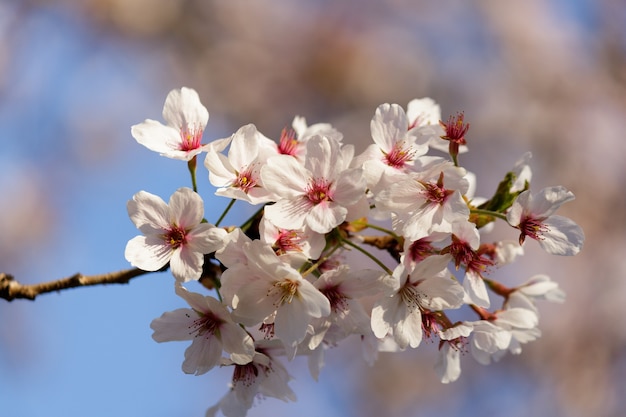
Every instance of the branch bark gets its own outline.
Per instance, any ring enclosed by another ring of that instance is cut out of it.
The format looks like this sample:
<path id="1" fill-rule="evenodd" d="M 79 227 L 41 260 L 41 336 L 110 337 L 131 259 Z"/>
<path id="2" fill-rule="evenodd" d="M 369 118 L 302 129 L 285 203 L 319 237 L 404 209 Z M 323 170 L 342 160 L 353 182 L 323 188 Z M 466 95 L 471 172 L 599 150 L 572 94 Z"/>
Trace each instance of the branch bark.
<path id="1" fill-rule="evenodd" d="M 77 287 L 101 285 L 116 284 L 127 284 L 131 279 L 152 272 L 143 270 L 136 268 L 125 270 L 110 273 L 88 276 L 78 273 L 66 278 L 37 284 L 22 284 L 15 280 L 12 275 L 4 273 L 0 273 L 0 298 L 10 301 L 17 299 L 25 299 L 34 300 L 38 295 L 51 292 Z"/>

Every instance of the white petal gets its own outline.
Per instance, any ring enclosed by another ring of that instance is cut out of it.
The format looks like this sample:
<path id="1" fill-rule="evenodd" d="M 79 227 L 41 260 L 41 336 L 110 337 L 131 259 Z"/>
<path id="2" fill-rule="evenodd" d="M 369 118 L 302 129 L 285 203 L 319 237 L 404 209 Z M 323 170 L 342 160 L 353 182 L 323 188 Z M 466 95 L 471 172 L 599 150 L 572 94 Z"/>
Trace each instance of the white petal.
<path id="1" fill-rule="evenodd" d="M 463 287 L 465 290 L 467 296 L 465 302 L 475 304 L 480 307 L 487 308 L 490 306 L 490 301 L 486 286 L 482 278 L 477 274 L 472 271 L 468 271 L 465 275 L 463 283 Z"/>
<path id="2" fill-rule="evenodd" d="M 201 253 L 193 251 L 186 247 L 183 246 L 173 251 L 171 260 L 170 261 L 170 270 L 178 282 L 185 282 L 199 279 L 202 273 L 202 268 L 204 261 L 204 257 Z"/>
<path id="3" fill-rule="evenodd" d="M 311 207 L 310 201 L 304 195 L 287 200 L 281 200 L 272 205 L 269 205 L 264 208 L 264 216 L 274 224 L 279 227 L 284 229 L 291 230 L 303 228 L 305 219 Z"/>
<path id="4" fill-rule="evenodd" d="M 186 308 L 182 308 L 173 311 L 164 313 L 162 316 L 152 321 L 150 326 L 154 331 L 152 337 L 156 342 L 179 341 L 190 340 L 194 338 L 194 334 L 190 333 L 189 328 L 192 322 L 199 317 L 198 313 L 191 309 Z"/>
<path id="5" fill-rule="evenodd" d="M 497 317 L 496 321 L 498 325 L 502 324 L 506 324 L 515 327 L 523 329 L 530 329 L 536 327 L 538 323 L 538 318 L 535 312 L 526 309 L 520 308 L 511 308 L 511 309 L 502 311 L 497 313 Z"/>
<path id="6" fill-rule="evenodd" d="M 190 188 L 183 187 L 174 192 L 169 201 L 169 205 L 171 214 L 171 221 L 178 226 L 184 229 L 192 228 L 200 223 L 204 215 L 204 204 L 202 198 Z"/>
<path id="7" fill-rule="evenodd" d="M 311 175 L 295 158 L 287 155 L 280 155 L 268 159 L 266 165 L 261 168 L 260 175 L 265 187 L 269 190 L 282 198 L 286 198 L 290 199 L 305 193 L 306 188 Z"/>
<path id="8" fill-rule="evenodd" d="M 127 206 L 128 213 L 131 220 L 139 230 L 146 235 L 155 234 L 161 234 L 165 230 L 170 229 L 170 211 L 166 203 L 159 197 L 145 191 L 140 191 L 134 195 L 132 200 L 128 201 Z"/>
<path id="9" fill-rule="evenodd" d="M 199 335 L 194 338 L 192 344 L 185 350 L 185 360 L 182 365 L 183 373 L 200 375 L 207 372 L 219 363 L 221 356 L 222 348 L 222 344 L 220 340 L 213 336 L 207 337 L 203 335 Z"/>
<path id="10" fill-rule="evenodd" d="M 548 187 L 541 190 L 533 196 L 528 207 L 529 212 L 536 218 L 545 218 L 550 216 L 564 203 L 575 199 L 574 194 L 566 189 L 565 187 L 559 186 L 555 186 L 553 187 Z"/>
<path id="11" fill-rule="evenodd" d="M 556 255 L 573 256 L 581 251 L 584 241 L 584 234 L 582 228 L 570 219 L 562 216 L 553 215 L 544 221 L 544 225 L 548 228 L 547 232 L 542 233 L 541 237 L 538 241 L 541 247 L 548 253 Z"/>
<path id="12" fill-rule="evenodd" d="M 192 89 L 183 87 L 179 90 L 176 89 L 171 91 L 166 98 L 163 110 L 163 117 L 170 125 L 178 128 L 185 127 L 196 127 L 203 130 L 208 122 L 209 116 L 207 109 L 201 103 L 198 93 Z"/>
<path id="13" fill-rule="evenodd" d="M 312 207 L 306 216 L 304 221 L 306 225 L 316 232 L 323 234 L 330 232 L 335 227 L 341 224 L 345 220 L 347 213 L 347 208 L 343 207 L 331 202 L 332 203 L 323 202 Z"/>
<path id="14" fill-rule="evenodd" d="M 176 150 L 180 150 L 181 146 L 181 139 L 180 132 L 176 129 L 170 126 L 166 126 L 155 120 L 147 119 L 143 122 L 131 127 L 131 133 L 138 143 L 153 151 L 157 152 L 163 155 Z"/>
<path id="15" fill-rule="evenodd" d="M 154 237 L 137 236 L 128 242 L 125 249 L 125 258 L 132 265 L 140 269 L 147 271 L 157 271 L 167 264 L 172 256 L 172 252 L 171 247 L 162 240 Z"/>

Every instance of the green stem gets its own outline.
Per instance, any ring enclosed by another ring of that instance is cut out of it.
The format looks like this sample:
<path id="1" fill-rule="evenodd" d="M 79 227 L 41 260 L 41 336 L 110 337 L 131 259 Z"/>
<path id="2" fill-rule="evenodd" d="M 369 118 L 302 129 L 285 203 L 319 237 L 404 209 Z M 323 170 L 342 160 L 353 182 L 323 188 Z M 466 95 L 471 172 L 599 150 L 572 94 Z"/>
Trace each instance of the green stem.
<path id="1" fill-rule="evenodd" d="M 349 240 L 344 238 L 341 238 L 342 242 L 350 246 L 359 251 L 369 258 L 382 268 L 385 272 L 392 276 L 393 272 L 379 260 L 377 258 L 367 251 Z"/>
<path id="2" fill-rule="evenodd" d="M 197 163 L 197 155 L 192 158 L 192 159 L 188 161 L 188 168 L 191 175 L 192 185 L 193 191 L 197 193 L 196 171 Z"/>
<path id="3" fill-rule="evenodd" d="M 380 231 L 393 237 L 397 239 L 398 237 L 394 232 L 388 229 L 372 224 L 368 223 L 365 225 L 368 229 L 369 228 Z"/>
<path id="4" fill-rule="evenodd" d="M 503 220 L 507 221 L 506 215 L 502 213 L 481 209 L 472 209 L 469 211 L 473 214 L 486 215 L 502 219 Z"/>
<path id="5" fill-rule="evenodd" d="M 226 208 L 215 224 L 216 228 L 220 224 L 226 215 L 235 203 L 236 199 L 231 199 L 231 200 Z"/>
<path id="6" fill-rule="evenodd" d="M 341 247 L 341 245 L 337 244 L 330 252 L 316 262 L 303 272 L 301 273 L 302 277 L 304 277 L 309 274 L 316 270 L 319 266 L 320 265 L 330 258 L 337 249 Z"/>

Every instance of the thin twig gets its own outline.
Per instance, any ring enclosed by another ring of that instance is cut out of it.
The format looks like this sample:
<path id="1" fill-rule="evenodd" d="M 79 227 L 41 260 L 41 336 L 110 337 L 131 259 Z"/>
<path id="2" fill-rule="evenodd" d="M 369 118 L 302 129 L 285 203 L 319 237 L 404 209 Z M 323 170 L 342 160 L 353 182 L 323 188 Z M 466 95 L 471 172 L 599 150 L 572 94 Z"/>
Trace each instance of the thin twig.
<path id="1" fill-rule="evenodd" d="M 126 284 L 134 278 L 151 272 L 135 268 L 131 269 L 98 275 L 86 276 L 78 273 L 66 278 L 37 284 L 22 284 L 15 280 L 12 275 L 4 273 L 0 273 L 0 298 L 10 301 L 17 299 L 25 299 L 34 300 L 37 296 L 41 294 L 73 288 L 87 286 L 114 284 Z"/>

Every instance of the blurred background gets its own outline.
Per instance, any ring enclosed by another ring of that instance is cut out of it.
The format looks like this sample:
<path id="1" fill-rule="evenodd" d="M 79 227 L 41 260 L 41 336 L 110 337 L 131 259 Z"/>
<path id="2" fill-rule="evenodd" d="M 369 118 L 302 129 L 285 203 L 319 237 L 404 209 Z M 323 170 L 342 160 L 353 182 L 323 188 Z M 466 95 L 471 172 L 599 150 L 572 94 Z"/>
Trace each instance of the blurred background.
<path id="1" fill-rule="evenodd" d="M 532 151 L 533 189 L 563 184 L 578 197 L 561 208 L 560 214 L 573 218 L 586 232 L 586 246 L 574 259 L 548 256 L 532 241 L 525 245 L 526 255 L 513 266 L 502 269 L 495 277 L 518 283 L 537 273 L 548 273 L 568 293 L 565 305 L 540 305 L 542 338 L 524 347 L 524 352 L 487 367 L 476 364 L 468 353 L 462 359 L 463 374 L 457 382 L 442 386 L 433 371 L 437 345 L 427 342 L 414 351 L 382 356 L 371 369 L 360 357 L 359 346 L 349 344 L 327 351 L 327 365 L 316 383 L 300 360 L 289 366 L 298 402 L 288 404 L 269 398 L 251 410 L 249 416 L 553 416 L 623 416 L 626 412 L 626 227 L 626 163 L 626 4 L 620 0 L 528 0 L 523 2 L 394 0 L 340 2 L 320 0 L 83 0 L 0 0 L 0 269 L 27 284 L 57 279 L 77 273 L 96 274 L 128 268 L 123 253 L 126 242 L 138 233 L 126 215 L 126 201 L 142 188 L 166 199 L 179 187 L 190 185 L 184 162 L 162 158 L 134 142 L 129 127 L 148 118 L 160 120 L 164 98 L 172 88 L 194 87 L 211 114 L 204 141 L 228 136 L 245 123 L 254 123 L 266 135 L 276 139 L 296 114 L 305 116 L 309 123 L 330 122 L 361 150 L 371 141 L 369 123 L 376 107 L 385 101 L 405 105 L 413 98 L 430 96 L 441 104 L 444 118 L 463 110 L 471 126 L 468 137 L 470 152 L 459 161 L 478 176 L 478 195 L 489 196 L 503 175 L 525 151 Z M 61 416 L 200 416 L 225 393 L 232 369 L 219 369 L 199 377 L 184 375 L 180 369 L 186 343 L 157 344 L 151 339 L 150 320 L 186 304 L 174 295 L 171 275 L 164 273 L 135 278 L 129 285 L 83 288 L 42 295 L 35 301 L 0 301 L 0 415 L 8 417 Z M 201 166 L 198 181 L 209 221 L 215 221 L 227 202 L 216 198 Z M 245 204 L 226 219 L 237 225 Z M 516 237 L 509 229 L 501 236 Z"/>

